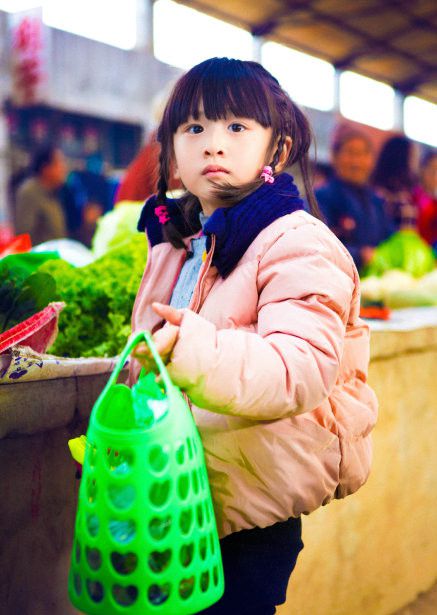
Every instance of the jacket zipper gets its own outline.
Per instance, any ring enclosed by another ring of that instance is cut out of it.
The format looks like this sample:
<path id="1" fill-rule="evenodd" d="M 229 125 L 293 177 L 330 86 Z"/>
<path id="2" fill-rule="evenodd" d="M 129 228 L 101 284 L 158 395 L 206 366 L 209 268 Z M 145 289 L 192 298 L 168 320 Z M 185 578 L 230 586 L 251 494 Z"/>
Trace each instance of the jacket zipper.
<path id="1" fill-rule="evenodd" d="M 202 297 L 203 288 L 207 274 L 208 274 L 211 264 L 215 248 L 216 240 L 215 235 L 212 235 L 211 247 L 208 253 L 207 258 L 204 264 L 200 279 L 197 288 L 197 297 L 195 292 L 192 297 L 195 297 L 195 301 L 192 300 L 189 307 L 193 312 L 198 313 L 199 308 Z"/>
<path id="2" fill-rule="evenodd" d="M 198 283 L 196 300 L 193 304 L 193 300 L 190 304 L 189 308 L 196 313 L 198 313 L 202 296 L 203 286 L 208 272 L 210 268 L 215 247 L 216 240 L 215 235 L 212 235 L 212 240 L 211 247 L 206 260 L 204 264 L 199 283 Z M 186 393 L 182 390 L 182 394 L 192 414 L 193 411 L 191 401 L 188 397 Z"/>

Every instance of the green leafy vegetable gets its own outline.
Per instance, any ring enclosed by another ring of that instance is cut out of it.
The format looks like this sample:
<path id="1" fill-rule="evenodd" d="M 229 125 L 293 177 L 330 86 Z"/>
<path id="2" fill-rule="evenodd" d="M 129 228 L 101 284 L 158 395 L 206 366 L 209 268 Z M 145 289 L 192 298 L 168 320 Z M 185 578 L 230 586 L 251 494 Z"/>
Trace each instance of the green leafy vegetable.
<path id="1" fill-rule="evenodd" d="M 394 269 L 399 269 L 409 273 L 416 278 L 420 277 L 431 271 L 435 268 L 435 260 L 432 250 L 416 232 L 412 230 L 402 230 L 397 232 L 377 247 L 374 255 L 371 261 L 363 271 L 363 276 L 375 275 L 380 276 L 387 271 Z"/>
<path id="2" fill-rule="evenodd" d="M 117 205 L 117 207 L 107 213 L 98 220 L 97 224 L 97 228 L 92 240 L 92 250 L 96 258 L 103 256 L 111 250 L 119 247 L 127 242 L 131 241 L 132 237 L 138 235 L 137 225 L 144 203 L 130 202 L 125 201 Z"/>
<path id="3" fill-rule="evenodd" d="M 61 260 L 47 262 L 38 270 L 52 276 L 56 282 L 56 300 L 64 301 L 67 305 L 59 317 L 59 334 L 49 351 L 55 355 L 71 357 L 106 356 L 114 356 L 122 350 L 130 333 L 130 324 L 132 308 L 146 262 L 146 243 L 144 234 L 137 233 L 130 241 L 119 248 L 111 251 L 91 264 L 81 268 L 76 268 Z"/>
<path id="4" fill-rule="evenodd" d="M 0 261 L 0 334 L 45 308 L 54 299 L 56 292 L 56 286 L 53 277 L 47 273 L 37 272 L 28 275 L 32 269 L 23 265 L 21 260 L 14 255 L 5 258 Z"/>

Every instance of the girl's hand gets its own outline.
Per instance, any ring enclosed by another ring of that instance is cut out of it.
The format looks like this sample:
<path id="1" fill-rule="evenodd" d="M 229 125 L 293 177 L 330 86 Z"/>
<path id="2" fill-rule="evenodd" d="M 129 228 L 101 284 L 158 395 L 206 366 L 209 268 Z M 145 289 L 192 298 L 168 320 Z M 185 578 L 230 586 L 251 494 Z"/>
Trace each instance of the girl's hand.
<path id="1" fill-rule="evenodd" d="M 152 307 L 157 314 L 167 321 L 168 324 L 153 335 L 153 340 L 160 355 L 164 363 L 168 362 L 178 338 L 179 332 L 179 325 L 181 324 L 183 316 L 183 310 L 178 310 L 170 306 L 158 303 L 153 303 Z M 148 371 L 156 371 L 156 365 L 148 346 L 144 342 L 137 345 L 131 355 Z"/>

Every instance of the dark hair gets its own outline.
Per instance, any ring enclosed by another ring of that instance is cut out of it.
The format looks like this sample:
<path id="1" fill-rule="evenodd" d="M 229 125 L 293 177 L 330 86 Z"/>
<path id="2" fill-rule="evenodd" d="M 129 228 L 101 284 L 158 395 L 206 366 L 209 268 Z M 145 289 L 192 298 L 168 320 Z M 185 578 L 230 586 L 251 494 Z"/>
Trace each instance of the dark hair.
<path id="1" fill-rule="evenodd" d="M 352 140 L 360 140 L 367 144 L 370 150 L 373 150 L 373 145 L 371 140 L 366 133 L 354 127 L 341 125 L 335 130 L 331 145 L 331 149 L 334 154 L 338 154 L 345 144 Z"/>
<path id="2" fill-rule="evenodd" d="M 34 152 L 30 165 L 31 172 L 35 175 L 40 175 L 40 174 L 44 168 L 52 163 L 56 152 L 59 151 L 57 147 L 52 145 L 48 145 L 40 148 Z"/>
<path id="3" fill-rule="evenodd" d="M 334 170 L 331 164 L 327 162 L 313 161 L 311 166 L 313 175 L 318 173 L 324 176 L 328 180 L 332 178 L 334 174 Z"/>
<path id="4" fill-rule="evenodd" d="M 311 128 L 305 116 L 280 86 L 277 80 L 258 63 L 225 58 L 212 58 L 197 65 L 180 78 L 174 88 L 166 105 L 158 131 L 158 140 L 161 146 L 157 199 L 158 204 L 165 204 L 171 163 L 173 156 L 173 137 L 179 126 L 191 116 L 197 120 L 201 104 L 206 117 L 211 120 L 224 119 L 229 112 L 236 116 L 254 119 L 265 128 L 273 127 L 271 147 L 277 142 L 277 147 L 272 159 L 264 161 L 275 171 L 287 136 L 292 138 L 292 147 L 285 166 L 299 163 L 307 197 L 312 213 L 319 217 L 319 212 L 310 181 L 308 153 L 312 140 Z M 216 196 L 225 204 L 234 204 L 262 185 L 262 178 L 241 186 L 217 185 Z M 187 192 L 180 202 L 180 206 L 189 225 L 195 233 L 199 226 L 198 215 L 200 204 L 197 197 Z M 170 220 L 164 227 L 165 238 L 178 248 L 185 247 L 180 234 Z"/>
<path id="5" fill-rule="evenodd" d="M 406 137 L 399 134 L 388 139 L 384 144 L 380 152 L 372 177 L 372 182 L 375 186 L 379 186 L 391 190 L 398 190 L 404 188 L 411 188 L 414 183 L 414 175 L 411 169 L 411 165 L 410 160 L 411 156 L 412 142 Z"/>

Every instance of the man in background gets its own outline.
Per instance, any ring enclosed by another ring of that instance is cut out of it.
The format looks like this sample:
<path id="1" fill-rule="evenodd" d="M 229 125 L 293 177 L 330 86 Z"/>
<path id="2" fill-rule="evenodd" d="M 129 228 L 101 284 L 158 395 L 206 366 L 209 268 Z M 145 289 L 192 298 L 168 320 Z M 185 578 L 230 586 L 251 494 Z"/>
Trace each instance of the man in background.
<path id="1" fill-rule="evenodd" d="M 31 236 L 32 245 L 37 245 L 49 240 L 62 238 L 67 236 L 66 220 L 63 208 L 57 194 L 58 189 L 64 184 L 67 173 L 67 166 L 62 152 L 54 146 L 46 146 L 35 153 L 31 165 L 32 176 L 23 182 L 18 189 L 16 197 L 15 226 L 17 234 L 27 233 Z"/>

